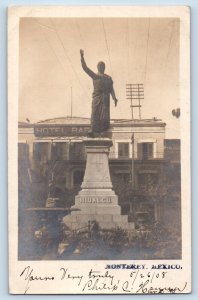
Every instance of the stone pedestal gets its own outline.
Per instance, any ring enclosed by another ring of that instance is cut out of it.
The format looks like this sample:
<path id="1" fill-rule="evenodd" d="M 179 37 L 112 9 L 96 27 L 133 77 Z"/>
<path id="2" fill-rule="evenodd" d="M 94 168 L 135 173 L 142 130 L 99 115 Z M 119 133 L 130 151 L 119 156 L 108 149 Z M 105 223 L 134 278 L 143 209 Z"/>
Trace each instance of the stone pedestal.
<path id="1" fill-rule="evenodd" d="M 72 211 L 71 215 L 66 216 L 63 220 L 67 226 L 73 229 L 79 229 L 87 227 L 89 221 L 95 221 L 99 224 L 100 228 L 109 229 L 119 227 L 130 230 L 134 228 L 134 223 L 128 223 L 128 215 L 121 215 L 121 208 L 118 204 L 118 197 L 113 190 L 109 169 L 109 163 L 108 158 L 109 150 L 112 145 L 112 141 L 107 138 L 84 139 L 86 150 L 87 158 L 84 178 L 81 186 L 81 190 L 75 198 L 75 205 L 71 208 L 76 210 Z"/>

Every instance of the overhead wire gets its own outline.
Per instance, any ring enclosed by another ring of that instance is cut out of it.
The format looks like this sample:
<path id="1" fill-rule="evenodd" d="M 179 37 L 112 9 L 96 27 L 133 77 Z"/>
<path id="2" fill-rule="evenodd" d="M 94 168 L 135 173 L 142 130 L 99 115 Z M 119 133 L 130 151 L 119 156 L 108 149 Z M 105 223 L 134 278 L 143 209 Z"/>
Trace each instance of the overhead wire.
<path id="1" fill-rule="evenodd" d="M 135 74 L 137 75 L 133 77 L 136 78 L 136 82 L 140 81 L 139 80 L 138 74 L 137 61 L 139 64 L 139 60 L 137 59 L 136 58 L 137 54 L 136 56 L 137 51 L 138 41 L 139 33 L 138 35 L 136 30 L 135 39 L 133 54 L 133 61 L 134 61 L 133 65 L 135 70 L 136 70 Z M 138 22 L 140 22 L 139 19 Z"/>
<path id="2" fill-rule="evenodd" d="M 130 60 L 130 54 L 129 43 L 130 45 L 129 40 L 130 40 L 129 33 L 129 18 L 127 18 L 126 27 L 126 42 L 127 56 L 126 55 L 127 61 L 127 80 L 129 84 L 130 70 L 130 66 L 129 68 Z"/>
<path id="3" fill-rule="evenodd" d="M 44 29 L 50 30 L 54 32 L 55 32 L 55 29 L 54 29 L 49 26 L 44 25 L 37 21 L 39 20 L 35 19 L 34 20 L 37 24 L 38 26 L 39 24 L 39 28 L 43 35 L 49 47 L 53 53 L 60 65 L 64 73 L 64 74 L 68 81 L 68 85 L 71 86 L 72 86 L 72 83 L 70 77 L 69 78 L 68 73 L 65 68 L 63 64 L 62 63 L 61 59 L 57 56 L 56 52 L 52 46 L 50 42 L 45 33 L 45 30 Z"/>
<path id="4" fill-rule="evenodd" d="M 36 21 L 40 26 L 41 27 L 48 29 L 54 32 L 55 30 L 49 26 L 42 24 L 36 20 Z"/>
<path id="5" fill-rule="evenodd" d="M 79 24 L 78 23 L 77 18 L 75 18 L 75 22 L 77 30 L 78 33 L 80 37 L 81 43 L 83 46 L 84 49 L 84 40 L 81 33 Z"/>
<path id="6" fill-rule="evenodd" d="M 51 45 L 49 41 L 44 32 L 43 28 L 45 28 L 49 30 L 52 30 L 54 33 L 54 29 L 53 29 L 50 27 L 42 24 L 35 19 L 36 22 L 39 26 L 40 30 L 41 30 L 46 41 L 57 60 L 61 66 L 65 76 L 66 77 L 68 81 L 68 85 L 71 86 L 72 86 L 72 83 L 70 77 L 68 76 L 68 72 L 66 72 L 65 68 L 61 61 L 57 55 L 55 50 L 54 49 Z"/>
<path id="7" fill-rule="evenodd" d="M 162 66 L 161 64 L 163 78 L 162 82 L 162 86 L 164 86 L 165 82 L 165 78 L 166 70 L 168 63 L 168 61 L 170 53 L 173 37 L 175 26 L 175 22 L 173 19 L 171 29 L 169 37 L 169 40 L 167 44 L 168 45 L 167 48 L 166 58 L 164 60 Z M 160 95 L 162 95 L 164 89 L 162 88 L 160 91 Z"/>
<path id="8" fill-rule="evenodd" d="M 78 33 L 80 38 L 81 44 L 83 47 L 83 49 L 85 49 L 85 45 L 84 41 L 80 28 L 77 18 L 75 18 L 75 23 L 77 31 L 77 33 Z M 87 117 L 87 112 L 85 113 L 79 115 L 78 113 L 78 117 Z M 91 97 L 90 100 L 91 102 Z M 89 88 L 88 89 L 89 91 Z"/>
<path id="9" fill-rule="evenodd" d="M 127 35 L 126 39 L 127 57 L 128 75 L 128 83 L 131 84 L 131 106 L 130 104 L 131 110 L 131 116 L 133 120 L 135 113 L 134 107 L 135 108 L 137 108 L 137 105 L 140 105 L 140 97 L 139 99 L 135 98 L 139 96 L 133 96 L 134 91 L 132 91 L 132 85 L 134 88 L 134 85 L 138 86 L 138 93 L 137 91 L 135 92 L 139 94 L 139 84 L 137 83 L 130 83 L 129 81 L 130 75 L 129 77 L 130 71 L 130 26 L 129 19 L 130 21 L 129 17 L 127 20 L 126 27 Z M 141 120 L 141 110 L 139 106 L 139 117 Z M 135 101 L 139 100 L 139 103 L 134 103 L 134 101 L 137 102 Z M 134 52 L 135 52 L 136 46 L 135 44 L 134 48 Z M 136 45 L 137 43 L 137 37 L 136 39 Z M 128 94 L 129 92 L 129 86 L 128 88 Z"/>
<path id="10" fill-rule="evenodd" d="M 127 53 L 126 57 L 127 63 L 127 80 L 129 84 L 129 68 L 130 56 L 129 41 L 129 18 L 127 18 L 126 29 L 127 34 L 126 37 L 126 45 Z M 132 103 L 132 99 L 130 104 L 131 112 L 131 119 L 133 119 L 133 112 Z"/>
<path id="11" fill-rule="evenodd" d="M 44 27 L 53 31 L 54 31 L 53 29 L 40 23 L 41 22 L 38 22 L 36 18 L 33 18 L 34 20 L 37 24 L 38 26 L 39 24 L 39 29 L 40 29 L 49 47 L 53 53 L 59 63 L 60 64 L 63 71 L 66 76 L 66 77 L 68 80 L 70 85 L 71 85 L 71 81 L 69 77 L 68 76 L 68 72 L 66 72 L 65 68 L 62 63 L 58 56 L 57 55 L 54 49 L 46 36 L 46 33 L 45 35 L 43 28 L 42 30 L 42 26 L 44 29 Z"/>
<path id="12" fill-rule="evenodd" d="M 89 96 L 85 90 L 83 85 L 82 84 L 80 79 L 77 73 L 69 56 L 62 40 L 55 25 L 52 20 L 51 18 L 50 20 L 52 25 L 55 31 L 57 37 L 61 45 L 64 50 L 65 56 L 69 63 L 79 83 L 83 91 L 89 99 Z"/>
<path id="13" fill-rule="evenodd" d="M 79 24 L 77 20 L 79 18 L 75 18 L 75 22 L 74 20 L 76 26 L 77 32 L 79 35 L 81 43 L 83 49 L 85 49 L 85 44 L 82 33 L 81 32 Z M 87 99 L 91 101 L 91 97 L 90 99 Z M 87 89 L 90 91 L 90 88 Z"/>
<path id="14" fill-rule="evenodd" d="M 163 71 L 162 75 L 163 73 L 162 79 L 163 77 L 162 84 L 162 88 L 160 90 L 160 97 L 164 97 L 163 96 L 165 92 L 164 86 L 166 81 L 165 78 L 166 80 L 166 71 L 168 63 L 170 53 L 173 39 L 175 27 L 175 20 L 173 20 L 172 23 L 171 30 L 170 34 L 169 39 L 167 50 L 166 59 L 164 61 L 164 67 L 162 64 L 163 68 Z M 172 130 L 175 128 L 171 128 Z"/>
<path id="15" fill-rule="evenodd" d="M 111 62 L 109 48 L 107 38 L 105 27 L 104 20 L 102 17 L 102 26 L 104 34 L 105 42 L 107 50 L 108 57 L 109 61 L 110 68 L 111 70 L 111 74 L 113 78 L 113 72 Z"/>
<path id="16" fill-rule="evenodd" d="M 167 53 L 164 66 L 164 70 L 163 70 L 165 74 L 165 70 L 167 66 L 168 60 L 170 54 L 171 44 L 172 46 L 173 35 L 175 27 L 175 22 L 173 19 L 172 23 L 172 27 L 170 36 L 169 40 Z"/>
<path id="17" fill-rule="evenodd" d="M 146 52 L 145 68 L 144 77 L 144 83 L 146 82 L 147 76 L 147 70 L 148 56 L 149 45 L 150 31 L 150 17 L 148 20 L 148 28 L 147 37 Z"/>

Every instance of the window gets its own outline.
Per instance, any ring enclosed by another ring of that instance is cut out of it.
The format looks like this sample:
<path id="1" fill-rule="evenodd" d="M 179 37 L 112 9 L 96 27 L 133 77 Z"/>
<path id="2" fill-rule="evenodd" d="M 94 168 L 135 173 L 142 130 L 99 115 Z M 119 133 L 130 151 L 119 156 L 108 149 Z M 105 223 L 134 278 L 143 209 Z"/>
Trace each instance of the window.
<path id="1" fill-rule="evenodd" d="M 129 143 L 124 143 L 125 142 L 121 143 L 118 143 L 118 158 L 129 158 Z"/>
<path id="2" fill-rule="evenodd" d="M 149 143 L 144 142 L 142 143 L 138 143 L 138 158 L 141 159 L 152 159 L 153 157 L 153 143 L 149 142 Z"/>
<path id="3" fill-rule="evenodd" d="M 123 174 L 122 173 L 122 178 L 123 182 L 128 183 L 130 182 L 130 174 L 125 174 L 127 173 Z"/>
<path id="4" fill-rule="evenodd" d="M 112 181 L 114 188 L 121 186 L 122 188 L 123 184 L 129 184 L 127 183 L 131 182 L 131 173 L 128 167 L 121 169 L 121 167 L 117 167 L 116 165 L 115 169 L 110 169 L 110 173 Z"/>
<path id="5" fill-rule="evenodd" d="M 159 178 L 158 174 L 150 174 L 150 178 L 149 179 L 152 185 L 153 183 L 154 185 L 158 184 Z"/>
<path id="6" fill-rule="evenodd" d="M 158 175 L 157 173 L 153 173 L 145 172 L 147 173 L 142 173 L 138 174 L 138 184 L 143 185 L 154 185 L 158 184 Z"/>
<path id="7" fill-rule="evenodd" d="M 28 160 L 28 144 L 24 143 L 19 143 L 18 146 L 18 159 L 21 160 Z"/>
<path id="8" fill-rule="evenodd" d="M 52 159 L 57 161 L 60 160 L 67 160 L 69 155 L 69 145 L 67 143 L 61 142 L 57 142 L 52 144 Z"/>
<path id="9" fill-rule="evenodd" d="M 129 172 L 121 171 L 117 172 L 116 172 L 114 176 L 115 180 L 119 183 L 129 183 L 131 178 L 129 177 L 131 177 Z"/>
<path id="10" fill-rule="evenodd" d="M 45 142 L 40 142 L 42 143 L 37 142 L 39 143 L 34 143 L 33 150 L 33 155 L 34 159 L 44 163 L 46 163 L 48 159 L 49 143 Z"/>
<path id="11" fill-rule="evenodd" d="M 73 177 L 73 184 L 76 185 L 81 185 L 82 182 L 84 177 L 84 171 L 82 170 L 76 170 L 75 172 L 74 170 Z"/>
<path id="12" fill-rule="evenodd" d="M 76 142 L 78 143 L 73 143 L 71 144 L 70 153 L 70 159 L 75 160 L 84 160 L 85 158 L 85 148 L 83 144 L 84 143 L 82 143 Z"/>
<path id="13" fill-rule="evenodd" d="M 138 177 L 138 183 L 141 184 L 146 184 L 147 182 L 147 175 L 146 177 L 147 174 L 142 173 L 144 174 L 139 174 Z"/>

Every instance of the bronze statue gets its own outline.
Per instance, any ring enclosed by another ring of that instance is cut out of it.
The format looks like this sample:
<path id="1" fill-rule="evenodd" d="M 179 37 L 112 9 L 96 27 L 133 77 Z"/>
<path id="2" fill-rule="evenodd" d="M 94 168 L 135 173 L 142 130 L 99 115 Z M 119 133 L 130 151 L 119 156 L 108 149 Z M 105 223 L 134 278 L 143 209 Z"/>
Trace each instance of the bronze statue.
<path id="1" fill-rule="evenodd" d="M 93 80 L 93 84 L 94 88 L 92 102 L 91 126 L 91 130 L 88 134 L 89 137 L 94 137 L 98 134 L 100 134 L 108 130 L 110 126 L 110 93 L 117 107 L 118 100 L 115 95 L 112 78 L 108 75 L 104 73 L 105 69 L 105 63 L 101 61 L 97 64 L 98 73 L 95 73 L 87 67 L 84 57 L 84 51 L 80 50 L 82 68 Z"/>

